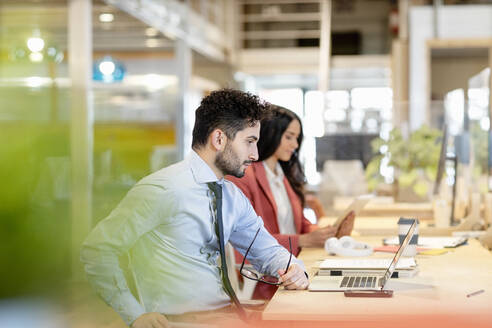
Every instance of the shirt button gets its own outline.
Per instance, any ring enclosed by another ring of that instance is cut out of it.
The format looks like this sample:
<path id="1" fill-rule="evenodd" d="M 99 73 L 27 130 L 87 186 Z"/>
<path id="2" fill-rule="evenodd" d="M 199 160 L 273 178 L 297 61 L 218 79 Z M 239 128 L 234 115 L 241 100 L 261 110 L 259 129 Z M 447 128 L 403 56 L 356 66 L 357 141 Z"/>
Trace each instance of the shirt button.
<path id="1" fill-rule="evenodd" d="M 201 254 L 204 254 L 205 252 L 205 247 L 201 247 L 199 250 Z"/>

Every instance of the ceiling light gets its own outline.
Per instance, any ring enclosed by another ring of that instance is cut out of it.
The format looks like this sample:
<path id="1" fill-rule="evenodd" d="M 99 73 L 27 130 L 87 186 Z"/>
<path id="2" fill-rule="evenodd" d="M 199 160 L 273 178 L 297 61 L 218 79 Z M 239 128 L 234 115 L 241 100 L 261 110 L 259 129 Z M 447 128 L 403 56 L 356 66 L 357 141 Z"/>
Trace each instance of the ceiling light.
<path id="1" fill-rule="evenodd" d="M 39 37 L 32 37 L 27 40 L 27 46 L 31 52 L 40 52 L 44 47 L 45 43 L 43 39 Z"/>
<path id="2" fill-rule="evenodd" d="M 103 13 L 99 15 L 99 21 L 105 23 L 113 22 L 114 18 L 114 15 L 111 13 Z"/>
<path id="3" fill-rule="evenodd" d="M 125 73 L 125 68 L 122 63 L 114 59 L 110 56 L 105 56 L 105 57 L 94 62 L 93 67 L 93 80 L 108 83 L 118 82 L 123 80 Z"/>
<path id="4" fill-rule="evenodd" d="M 115 69 L 115 65 L 113 61 L 109 60 L 104 60 L 106 61 L 102 61 L 99 65 L 99 69 L 103 75 L 110 75 L 114 73 Z"/>
<path id="5" fill-rule="evenodd" d="M 148 27 L 150 28 L 146 28 L 145 33 L 146 35 L 150 37 L 154 37 L 158 35 L 159 31 L 156 29 L 152 27 Z"/>

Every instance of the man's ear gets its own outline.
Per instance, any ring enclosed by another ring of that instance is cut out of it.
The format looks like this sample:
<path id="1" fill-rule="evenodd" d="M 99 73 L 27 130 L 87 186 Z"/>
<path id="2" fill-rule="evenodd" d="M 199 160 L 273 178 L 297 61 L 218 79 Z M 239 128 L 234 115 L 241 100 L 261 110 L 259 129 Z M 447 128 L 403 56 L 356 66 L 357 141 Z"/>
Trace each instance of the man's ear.
<path id="1" fill-rule="evenodd" d="M 213 130 L 210 136 L 210 138 L 211 144 L 214 149 L 218 151 L 222 151 L 224 150 L 227 139 L 227 137 L 224 132 L 220 129 L 216 129 L 214 130 Z"/>

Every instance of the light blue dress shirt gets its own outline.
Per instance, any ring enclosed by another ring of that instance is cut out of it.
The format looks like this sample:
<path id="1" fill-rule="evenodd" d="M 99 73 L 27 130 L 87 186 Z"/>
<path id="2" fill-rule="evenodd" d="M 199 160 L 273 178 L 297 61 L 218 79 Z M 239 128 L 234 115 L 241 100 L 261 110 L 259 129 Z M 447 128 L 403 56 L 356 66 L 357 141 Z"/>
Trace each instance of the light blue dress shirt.
<path id="1" fill-rule="evenodd" d="M 213 196 L 207 185 L 208 182 L 217 182 L 223 186 L 223 217 L 225 242 L 229 242 L 243 254 L 261 226 L 261 230 L 247 258 L 259 272 L 277 276 L 277 269 L 285 269 L 290 254 L 264 229 L 262 219 L 256 215 L 249 201 L 233 183 L 223 179 L 218 180 L 213 170 L 193 151 L 185 160 L 147 176 L 137 183 L 108 217 L 101 221 L 89 235 L 82 246 L 81 255 L 89 281 L 105 301 L 117 311 L 129 326 L 137 317 L 148 312 L 159 312 L 165 314 L 179 314 L 192 311 L 212 310 L 229 304 L 230 300 L 223 289 L 218 265 L 219 254 L 218 241 L 214 229 Z M 119 262 L 120 256 L 128 256 L 130 269 L 136 288 L 137 296 L 131 293 Z M 304 268 L 303 263 L 293 257 L 292 261 Z"/>

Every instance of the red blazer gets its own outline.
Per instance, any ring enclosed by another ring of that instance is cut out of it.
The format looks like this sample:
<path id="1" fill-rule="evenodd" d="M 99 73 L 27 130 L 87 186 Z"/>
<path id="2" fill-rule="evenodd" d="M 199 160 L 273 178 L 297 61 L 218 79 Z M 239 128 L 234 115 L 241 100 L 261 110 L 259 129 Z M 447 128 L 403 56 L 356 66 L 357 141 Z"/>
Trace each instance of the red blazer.
<path id="1" fill-rule="evenodd" d="M 267 178 L 265 169 L 262 162 L 254 162 L 246 171 L 245 176 L 241 178 L 227 176 L 227 179 L 231 181 L 238 186 L 249 199 L 257 214 L 262 217 L 266 229 L 277 239 L 279 243 L 287 249 L 289 249 L 288 239 L 289 235 L 280 234 L 277 219 L 277 206 L 275 200 L 271 191 L 269 182 Z M 292 208 L 295 227 L 297 234 L 291 236 L 293 254 L 297 256 L 300 250 L 299 245 L 299 234 L 307 233 L 313 231 L 316 227 L 307 220 L 304 216 L 301 201 L 292 188 L 286 177 L 284 177 L 284 183 Z"/>
<path id="2" fill-rule="evenodd" d="M 237 185 L 249 199 L 257 214 L 262 217 L 266 229 L 276 238 L 279 243 L 287 249 L 289 249 L 288 237 L 291 237 L 293 255 L 297 256 L 300 250 L 299 245 L 299 235 L 314 230 L 316 226 L 311 224 L 304 216 L 301 201 L 292 188 L 286 177 L 283 180 L 292 209 L 293 213 L 294 223 L 297 234 L 293 235 L 280 234 L 277 219 L 277 205 L 271 191 L 269 182 L 267 178 L 265 169 L 262 162 L 254 162 L 246 171 L 244 177 L 240 178 L 229 176 L 226 178 Z M 271 299 L 278 288 L 275 286 L 259 283 L 255 287 L 253 295 L 253 299 Z M 242 256 L 236 251 L 236 260 L 242 260 Z"/>

